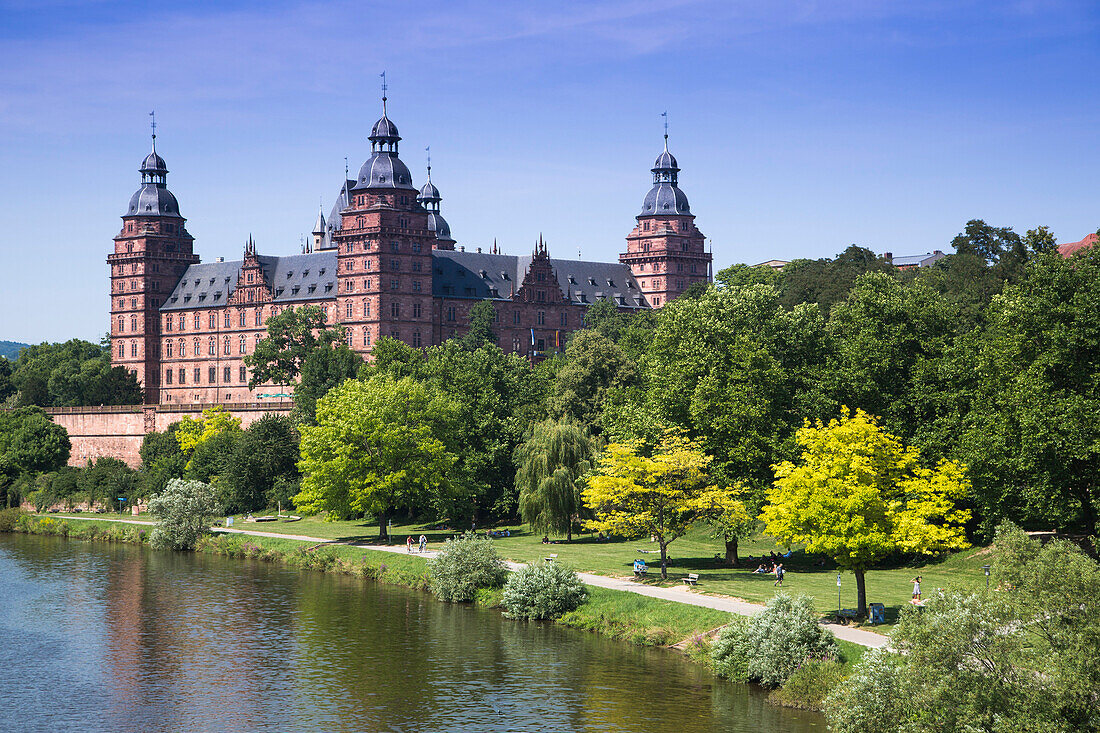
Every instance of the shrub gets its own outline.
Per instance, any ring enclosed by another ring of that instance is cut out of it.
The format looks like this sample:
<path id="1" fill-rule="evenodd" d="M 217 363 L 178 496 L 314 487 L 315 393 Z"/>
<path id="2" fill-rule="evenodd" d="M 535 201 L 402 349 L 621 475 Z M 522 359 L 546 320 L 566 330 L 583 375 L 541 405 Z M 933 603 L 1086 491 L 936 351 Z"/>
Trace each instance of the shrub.
<path id="1" fill-rule="evenodd" d="M 11 532 L 15 531 L 20 518 L 23 513 L 19 507 L 0 510 L 0 532 Z"/>
<path id="2" fill-rule="evenodd" d="M 526 566 L 511 574 L 504 587 L 503 604 L 510 616 L 525 619 L 552 619 L 575 609 L 588 598 L 584 585 L 571 567 L 553 562 L 544 562 Z"/>
<path id="3" fill-rule="evenodd" d="M 711 647 L 711 662 L 716 675 L 736 681 L 746 682 L 749 678 L 748 671 L 749 653 L 746 630 L 751 619 L 746 616 L 735 615 L 721 631 Z"/>
<path id="4" fill-rule="evenodd" d="M 152 546 L 162 549 L 194 549 L 199 538 L 207 532 L 212 518 L 218 511 L 216 500 L 216 490 L 208 484 L 199 481 L 174 479 L 168 483 L 164 492 L 149 501 L 149 511 L 158 521 L 151 538 Z"/>
<path id="5" fill-rule="evenodd" d="M 732 623 L 723 631 L 712 654 L 716 672 L 733 679 L 758 681 L 768 687 L 776 687 L 784 683 L 799 666 L 809 660 L 837 660 L 840 654 L 834 635 L 819 624 L 810 598 L 806 596 L 792 597 L 782 592 L 769 601 L 761 613 L 740 623 Z"/>
<path id="6" fill-rule="evenodd" d="M 843 683 L 847 676 L 844 664 L 836 661 L 826 661 L 810 660 L 799 667 L 792 673 L 784 685 L 771 693 L 770 700 L 776 704 L 788 707 L 819 711 L 823 711 L 826 698 Z"/>
<path id="7" fill-rule="evenodd" d="M 845 682 L 834 689 L 825 700 L 824 708 L 830 729 L 836 733 L 891 733 L 899 730 L 903 717 L 905 696 L 901 656 L 883 649 L 872 649 L 864 654 Z"/>
<path id="8" fill-rule="evenodd" d="M 468 532 L 461 537 L 447 540 L 435 559 L 428 560 L 429 588 L 440 599 L 447 602 L 473 601 L 477 588 L 498 588 L 503 585 L 507 574 L 505 565 L 493 546 L 492 539 L 477 536 L 472 532 Z"/>

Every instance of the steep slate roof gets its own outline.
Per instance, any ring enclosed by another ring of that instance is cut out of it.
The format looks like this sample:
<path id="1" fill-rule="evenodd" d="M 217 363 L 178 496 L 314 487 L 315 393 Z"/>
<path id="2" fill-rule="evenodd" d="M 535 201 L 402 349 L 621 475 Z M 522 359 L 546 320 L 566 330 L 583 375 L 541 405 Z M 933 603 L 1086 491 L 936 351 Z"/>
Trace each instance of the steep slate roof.
<path id="1" fill-rule="evenodd" d="M 327 300 L 336 298 L 336 250 L 326 250 L 309 254 L 278 257 L 259 255 L 265 278 L 273 288 L 273 303 Z M 235 289 L 243 261 L 194 264 L 189 266 L 160 310 L 169 311 L 224 305 Z"/>
<path id="2" fill-rule="evenodd" d="M 1096 233 L 1092 233 L 1077 242 L 1066 243 L 1058 246 L 1058 250 L 1060 254 L 1065 257 L 1070 257 L 1079 251 L 1096 245 L 1100 239 Z"/>
<path id="3" fill-rule="evenodd" d="M 521 286 L 533 256 L 520 256 L 461 251 L 435 250 L 433 254 L 433 297 L 443 297 L 508 300 L 513 292 Z M 574 260 L 550 259 L 562 291 L 572 304 L 590 304 L 601 298 L 610 298 L 626 307 L 646 307 L 639 287 L 628 266 L 620 264 Z"/>

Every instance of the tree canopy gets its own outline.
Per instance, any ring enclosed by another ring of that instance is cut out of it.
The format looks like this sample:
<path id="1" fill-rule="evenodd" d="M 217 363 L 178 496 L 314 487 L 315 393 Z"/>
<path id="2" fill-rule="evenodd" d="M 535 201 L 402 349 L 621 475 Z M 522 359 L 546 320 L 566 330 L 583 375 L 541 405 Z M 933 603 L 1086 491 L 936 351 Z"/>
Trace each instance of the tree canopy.
<path id="1" fill-rule="evenodd" d="M 571 541 L 573 524 L 578 520 L 584 507 L 581 495 L 581 479 L 592 467 L 596 453 L 595 442 L 583 427 L 575 423 L 549 420 L 533 425 L 531 436 L 516 449 L 516 486 L 521 517 L 535 532 L 565 534 Z"/>

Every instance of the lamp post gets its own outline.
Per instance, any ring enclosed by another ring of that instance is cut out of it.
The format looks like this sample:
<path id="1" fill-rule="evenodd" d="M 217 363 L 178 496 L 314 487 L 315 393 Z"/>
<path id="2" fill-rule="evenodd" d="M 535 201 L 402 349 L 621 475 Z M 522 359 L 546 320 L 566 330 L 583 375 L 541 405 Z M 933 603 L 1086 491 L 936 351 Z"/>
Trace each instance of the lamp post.
<path id="1" fill-rule="evenodd" d="M 836 583 L 838 588 L 838 621 L 840 618 L 840 614 L 842 609 L 841 592 L 841 574 L 838 572 Z"/>
<path id="2" fill-rule="evenodd" d="M 986 589 L 988 592 L 989 584 L 989 579 L 991 567 L 990 565 L 984 565 L 980 567 L 984 572 L 986 580 Z"/>

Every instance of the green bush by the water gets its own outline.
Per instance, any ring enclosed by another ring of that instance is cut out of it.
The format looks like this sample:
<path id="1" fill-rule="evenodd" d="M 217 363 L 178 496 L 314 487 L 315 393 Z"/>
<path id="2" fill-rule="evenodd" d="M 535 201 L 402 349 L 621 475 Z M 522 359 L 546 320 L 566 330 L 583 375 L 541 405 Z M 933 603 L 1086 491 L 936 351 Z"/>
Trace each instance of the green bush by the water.
<path id="1" fill-rule="evenodd" d="M 769 698 L 772 703 L 788 707 L 823 711 L 826 698 L 843 684 L 847 676 L 848 667 L 843 663 L 836 661 L 809 660 L 796 669 L 782 686 L 772 692 Z"/>
<path id="2" fill-rule="evenodd" d="M 23 513 L 21 509 L 15 507 L 1 510 L 0 511 L 0 532 L 11 532 L 15 530 L 16 525 Z"/>
<path id="3" fill-rule="evenodd" d="M 833 634 L 819 624 L 810 598 L 803 596 L 793 597 L 781 592 L 766 605 L 764 611 L 742 622 L 732 623 L 723 630 L 713 648 L 712 657 L 716 673 L 733 679 L 757 681 L 769 687 L 781 686 L 802 665 L 811 660 L 827 661 L 839 659 L 839 648 Z"/>
<path id="4" fill-rule="evenodd" d="M 526 566 L 512 573 L 505 584 L 503 594 L 503 604 L 510 616 L 525 619 L 552 619 L 574 610 L 584 602 L 587 596 L 584 585 L 571 567 L 553 562 L 542 562 Z"/>
<path id="5" fill-rule="evenodd" d="M 498 588 L 504 585 L 507 570 L 502 559 L 493 546 L 492 539 L 477 536 L 470 531 L 462 536 L 447 540 L 436 558 L 429 560 L 428 565 L 430 590 L 440 599 L 447 602 L 464 602 L 474 600 L 478 588 Z"/>

